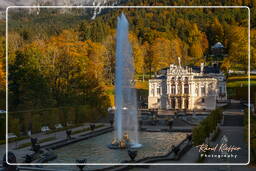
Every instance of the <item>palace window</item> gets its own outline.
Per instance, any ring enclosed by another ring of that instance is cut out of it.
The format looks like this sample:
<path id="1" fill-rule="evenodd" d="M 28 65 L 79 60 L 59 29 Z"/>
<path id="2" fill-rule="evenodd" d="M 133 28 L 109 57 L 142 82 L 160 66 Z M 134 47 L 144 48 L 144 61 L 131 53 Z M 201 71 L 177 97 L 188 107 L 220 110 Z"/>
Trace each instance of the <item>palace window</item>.
<path id="1" fill-rule="evenodd" d="M 197 96 L 199 96 L 199 92 L 197 87 L 196 86 L 195 92 Z"/>
<path id="2" fill-rule="evenodd" d="M 188 85 L 184 85 L 184 94 L 189 94 L 189 86 Z"/>
<path id="3" fill-rule="evenodd" d="M 176 88 L 175 84 L 172 84 L 171 89 L 171 94 L 176 94 Z"/>
<path id="4" fill-rule="evenodd" d="M 206 92 L 205 86 L 204 86 L 202 87 L 201 88 L 201 95 L 204 96 L 205 96 Z"/>
<path id="5" fill-rule="evenodd" d="M 189 94 L 189 90 L 188 77 L 185 77 L 184 91 L 184 94 Z"/>
<path id="6" fill-rule="evenodd" d="M 208 94 L 211 95 L 213 94 L 213 86 L 211 82 L 208 86 Z"/>
<path id="7" fill-rule="evenodd" d="M 151 95 L 154 96 L 155 96 L 155 90 L 154 92 L 155 86 L 153 85 L 151 89 Z"/>
<path id="8" fill-rule="evenodd" d="M 180 98 L 178 98 L 178 108 L 181 109 L 182 107 L 182 99 Z"/>
<path id="9" fill-rule="evenodd" d="M 157 95 L 160 95 L 160 88 L 157 88 Z"/>
<path id="10" fill-rule="evenodd" d="M 172 97 L 171 102 L 172 109 L 175 109 L 176 103 L 175 104 L 175 99 L 173 98 Z"/>
<path id="11" fill-rule="evenodd" d="M 185 109 L 188 109 L 189 105 L 189 99 L 186 99 L 185 102 Z"/>
<path id="12" fill-rule="evenodd" d="M 171 84 L 171 94 L 176 94 L 176 88 L 175 83 L 175 79 L 176 78 L 172 77 Z"/>
<path id="13" fill-rule="evenodd" d="M 203 97 L 201 100 L 201 103 L 205 103 L 205 99 Z"/>

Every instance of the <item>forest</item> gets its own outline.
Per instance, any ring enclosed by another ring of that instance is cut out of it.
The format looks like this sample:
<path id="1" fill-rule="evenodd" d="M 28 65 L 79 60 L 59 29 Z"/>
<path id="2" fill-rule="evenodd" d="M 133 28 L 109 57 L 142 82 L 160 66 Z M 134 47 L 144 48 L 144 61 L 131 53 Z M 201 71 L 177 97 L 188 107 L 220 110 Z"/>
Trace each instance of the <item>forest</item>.
<path id="1" fill-rule="evenodd" d="M 225 46 L 225 55 L 221 63 L 221 68 L 226 73 L 230 70 L 248 71 L 248 8 L 212 9 L 203 8 L 191 9 L 170 8 L 154 9 L 129 9 L 104 9 L 93 21 L 90 15 L 93 11 L 81 9 L 58 10 L 54 9 L 41 9 L 39 14 L 30 10 L 9 10 L 8 57 L 8 91 L 8 104 L 10 113 L 22 112 L 45 109 L 51 109 L 71 107 L 79 113 L 77 107 L 85 106 L 82 111 L 88 114 L 100 116 L 105 114 L 108 107 L 113 106 L 115 66 L 115 38 L 117 17 L 123 12 L 127 17 L 130 24 L 129 38 L 132 46 L 136 75 L 135 77 L 137 89 L 147 89 L 147 84 L 142 78 L 146 80 L 150 78 L 159 70 L 177 62 L 177 58 L 181 57 L 183 65 L 199 65 L 202 61 L 211 66 L 212 61 L 208 60 L 211 53 L 211 46 L 220 41 Z M 158 0 L 130 0 L 120 5 L 194 5 L 198 4 L 205 5 L 248 5 L 251 9 L 251 69 L 256 69 L 256 44 L 255 13 L 256 0 L 210 1 L 195 0 L 188 2 L 181 0 L 170 1 Z M 5 94 L 5 40 L 4 31 L 1 31 L 0 40 L 0 55 L 1 59 L 0 68 L 0 93 L 3 98 Z M 0 106 L 4 109 L 5 103 L 2 102 Z M 82 117 L 78 113 L 77 117 Z"/>

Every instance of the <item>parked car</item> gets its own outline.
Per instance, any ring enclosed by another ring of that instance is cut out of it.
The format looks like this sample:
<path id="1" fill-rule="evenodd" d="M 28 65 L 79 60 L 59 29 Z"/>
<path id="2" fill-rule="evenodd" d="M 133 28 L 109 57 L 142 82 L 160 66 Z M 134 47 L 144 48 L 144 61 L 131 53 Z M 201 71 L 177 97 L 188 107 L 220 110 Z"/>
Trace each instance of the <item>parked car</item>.
<path id="1" fill-rule="evenodd" d="M 8 133 L 8 139 L 14 138 L 18 138 L 17 137 L 14 133 Z"/>
<path id="2" fill-rule="evenodd" d="M 55 124 L 55 128 L 58 129 L 62 128 L 64 127 L 60 124 Z"/>
<path id="3" fill-rule="evenodd" d="M 2 114 L 6 113 L 6 111 L 4 110 L 0 110 L 1 115 Z"/>
<path id="4" fill-rule="evenodd" d="M 42 127 L 41 128 L 41 132 L 45 132 L 50 131 L 50 130 L 48 126 L 44 126 Z"/>

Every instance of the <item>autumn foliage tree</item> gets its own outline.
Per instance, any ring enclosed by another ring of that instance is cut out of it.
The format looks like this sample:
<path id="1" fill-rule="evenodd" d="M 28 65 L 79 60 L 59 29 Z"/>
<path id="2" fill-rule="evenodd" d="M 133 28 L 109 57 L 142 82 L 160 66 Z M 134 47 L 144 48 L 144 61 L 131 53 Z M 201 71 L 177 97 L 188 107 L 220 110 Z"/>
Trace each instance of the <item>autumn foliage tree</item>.
<path id="1" fill-rule="evenodd" d="M 227 36 L 228 44 L 227 42 L 228 54 L 227 61 L 229 62 L 231 67 L 234 69 L 236 69 L 246 71 L 248 70 L 248 36 L 247 29 L 245 28 L 240 27 L 236 26 L 232 26 L 229 28 L 230 30 Z"/>

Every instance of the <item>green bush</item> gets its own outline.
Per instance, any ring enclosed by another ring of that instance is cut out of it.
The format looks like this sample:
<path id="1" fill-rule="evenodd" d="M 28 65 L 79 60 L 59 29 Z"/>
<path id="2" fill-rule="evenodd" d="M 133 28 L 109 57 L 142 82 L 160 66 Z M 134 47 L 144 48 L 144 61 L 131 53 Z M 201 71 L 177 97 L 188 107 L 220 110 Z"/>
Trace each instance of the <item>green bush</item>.
<path id="1" fill-rule="evenodd" d="M 19 136 L 21 137 L 12 138 L 8 139 L 8 143 L 9 143 L 22 140 L 29 138 L 29 136 Z M 0 144 L 5 144 L 6 142 L 5 138 L 4 140 L 0 140 Z"/>
<path id="2" fill-rule="evenodd" d="M 17 136 L 21 135 L 20 134 L 20 120 L 16 118 L 9 117 L 8 122 L 8 131 L 9 133 L 13 133 Z"/>
<path id="3" fill-rule="evenodd" d="M 193 128 L 192 133 L 192 139 L 194 146 L 202 144 L 205 140 L 210 134 L 212 132 L 215 130 L 218 123 L 219 122 L 221 121 L 222 117 L 222 110 L 218 109 L 212 111 L 197 127 Z"/>

